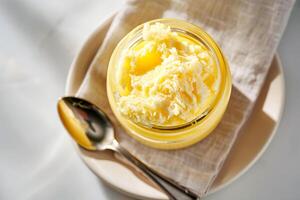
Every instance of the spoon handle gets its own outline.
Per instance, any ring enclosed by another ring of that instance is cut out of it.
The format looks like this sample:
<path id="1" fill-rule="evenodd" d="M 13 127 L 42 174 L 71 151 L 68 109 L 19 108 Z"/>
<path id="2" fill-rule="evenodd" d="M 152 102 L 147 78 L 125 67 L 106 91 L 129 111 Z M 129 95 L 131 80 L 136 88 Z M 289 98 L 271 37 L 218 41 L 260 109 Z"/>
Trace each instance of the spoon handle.
<path id="1" fill-rule="evenodd" d="M 114 143 L 114 150 L 119 153 L 123 156 L 129 161 L 137 167 L 143 172 L 159 186 L 166 194 L 169 198 L 171 200 L 199 200 L 200 198 L 199 196 L 192 192 L 187 188 L 179 184 L 173 180 L 162 175 L 150 168 L 142 162 L 136 158 L 125 149 L 120 146 L 116 140 Z"/>

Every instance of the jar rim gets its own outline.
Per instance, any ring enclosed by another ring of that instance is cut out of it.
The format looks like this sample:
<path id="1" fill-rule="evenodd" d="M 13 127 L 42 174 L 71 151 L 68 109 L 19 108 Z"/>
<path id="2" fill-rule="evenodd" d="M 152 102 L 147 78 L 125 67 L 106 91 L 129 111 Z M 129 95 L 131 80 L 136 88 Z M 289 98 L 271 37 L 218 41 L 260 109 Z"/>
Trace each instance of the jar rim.
<path id="1" fill-rule="evenodd" d="M 162 19 L 156 19 L 151 21 L 145 22 L 151 24 L 159 22 L 159 23 L 163 23 L 171 27 L 171 29 L 189 34 L 195 39 L 205 46 L 213 55 L 220 74 L 220 80 L 218 89 L 214 99 L 211 105 L 203 112 L 188 122 L 179 125 L 171 126 L 161 126 L 153 124 L 147 125 L 140 123 L 134 121 L 123 116 L 128 122 L 140 127 L 141 128 L 159 131 L 163 131 L 164 133 L 175 134 L 173 130 L 179 130 L 187 128 L 195 125 L 199 123 L 204 119 L 210 116 L 212 110 L 216 109 L 216 105 L 223 95 L 224 91 L 225 83 L 228 79 L 227 74 L 230 73 L 226 60 L 223 55 L 217 43 L 213 40 L 211 36 L 198 26 L 192 24 L 181 20 L 175 19 L 164 18 Z M 141 24 L 128 33 L 119 43 L 115 49 L 113 54 L 117 52 L 122 50 L 124 46 L 128 47 L 132 46 L 134 42 L 132 39 L 141 33 L 144 24 Z M 112 97 L 114 102 L 116 101 L 115 97 Z M 111 61 L 113 59 L 113 55 L 112 55 Z M 112 88 L 106 88 L 109 90 Z M 107 75 L 110 76 L 110 74 Z M 109 82 L 109 76 L 108 79 Z M 112 102 L 109 103 L 112 104 Z"/>

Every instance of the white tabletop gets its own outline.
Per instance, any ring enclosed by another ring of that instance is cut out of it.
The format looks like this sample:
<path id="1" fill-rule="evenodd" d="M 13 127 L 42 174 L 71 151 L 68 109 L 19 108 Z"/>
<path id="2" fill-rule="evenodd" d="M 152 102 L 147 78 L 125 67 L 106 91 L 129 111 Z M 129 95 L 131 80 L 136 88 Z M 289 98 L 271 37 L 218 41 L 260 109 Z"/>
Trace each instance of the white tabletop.
<path id="1" fill-rule="evenodd" d="M 94 175 L 87 168 L 76 154 L 69 137 L 64 131 L 58 119 L 56 112 L 56 99 L 63 94 L 66 77 L 71 62 L 79 48 L 90 33 L 108 17 L 122 6 L 122 2 L 118 0 L 67 0 L 63 1 L 57 0 L 48 1 L 30 0 L 0 0 L 0 32 L 1 36 L 0 45 L 0 120 L 0 200 L 31 199 L 42 200 L 100 200 L 112 199 L 125 200 L 131 199 L 117 192 L 105 185 Z M 215 200 L 222 199 L 240 200 L 267 199 L 300 199 L 300 136 L 298 126 L 300 122 L 300 53 L 300 2 L 297 1 L 288 25 L 279 47 L 279 53 L 283 63 L 286 80 L 286 105 L 282 120 L 276 136 L 262 158 L 242 177 L 225 189 L 206 198 Z"/>

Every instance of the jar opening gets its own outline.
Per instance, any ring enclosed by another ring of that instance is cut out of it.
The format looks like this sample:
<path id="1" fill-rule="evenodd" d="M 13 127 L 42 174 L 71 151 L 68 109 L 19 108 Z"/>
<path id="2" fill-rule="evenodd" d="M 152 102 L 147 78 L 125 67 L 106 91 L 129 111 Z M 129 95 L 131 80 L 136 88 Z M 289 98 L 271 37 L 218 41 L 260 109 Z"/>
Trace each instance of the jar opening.
<path id="1" fill-rule="evenodd" d="M 199 111 L 201 107 L 201 112 L 199 112 L 191 118 L 188 119 L 190 120 L 182 121 L 179 123 L 172 124 L 164 123 L 166 124 L 152 123 L 144 123 L 143 121 L 139 121 L 131 120 L 136 124 L 145 128 L 151 128 L 161 130 L 173 130 L 185 128 L 192 125 L 197 123 L 207 115 L 213 107 L 214 104 L 219 91 L 221 79 L 220 72 L 219 68 L 220 68 L 218 59 L 212 48 L 209 45 L 204 39 L 185 29 L 176 27 L 170 27 L 172 33 L 176 33 L 181 37 L 198 45 L 205 48 L 205 53 L 208 53 L 212 60 L 212 62 L 217 71 L 217 76 L 214 84 L 214 88 L 217 88 L 212 95 L 212 97 L 209 102 L 206 102 L 205 106 L 200 104 L 202 103 L 200 101 L 198 105 L 197 104 Z M 143 42 L 143 38 L 142 27 L 136 32 L 135 36 L 130 39 L 127 43 L 128 44 L 123 50 L 123 54 L 127 55 L 126 54 L 133 49 L 142 42 Z M 115 96 L 115 97 L 118 102 L 120 95 L 117 90 Z M 119 62 L 119 67 L 122 67 L 122 62 Z M 121 76 L 125 76 L 122 73 Z M 187 41 L 182 41 L 185 42 Z M 206 67 L 208 66 L 203 66 Z M 128 116 L 123 116 L 126 117 Z"/>
<path id="2" fill-rule="evenodd" d="M 129 117 L 123 114 L 123 117 L 135 124 L 141 127 L 149 129 L 166 130 L 174 130 L 183 129 L 187 127 L 192 126 L 198 123 L 208 115 L 212 109 L 213 110 L 215 105 L 220 98 L 222 91 L 222 85 L 224 85 L 224 81 L 223 78 L 226 74 L 225 63 L 223 56 L 218 47 L 210 36 L 201 29 L 191 24 L 185 23 L 179 25 L 171 19 L 161 19 L 148 22 L 150 24 L 154 24 L 158 22 L 165 24 L 170 27 L 171 31 L 199 45 L 203 46 L 211 57 L 213 61 L 214 65 L 217 70 L 217 77 L 214 83 L 214 87 L 216 88 L 215 93 L 211 96 L 213 96 L 207 104 L 201 108 L 202 110 L 188 120 L 182 121 L 179 123 L 163 123 L 165 124 L 157 123 L 145 123 L 142 121 L 133 120 Z M 119 58 L 125 55 L 143 41 L 143 25 L 140 25 L 130 32 L 119 44 L 117 48 L 119 57 L 115 62 L 115 70 L 121 66 L 123 61 Z M 114 95 L 114 101 L 118 104 L 119 99 L 121 95 L 116 88 L 112 90 Z M 124 76 L 124 73 L 120 73 L 120 76 Z M 117 82 L 115 77 L 113 82 Z M 125 40 L 127 42 L 122 42 Z"/>

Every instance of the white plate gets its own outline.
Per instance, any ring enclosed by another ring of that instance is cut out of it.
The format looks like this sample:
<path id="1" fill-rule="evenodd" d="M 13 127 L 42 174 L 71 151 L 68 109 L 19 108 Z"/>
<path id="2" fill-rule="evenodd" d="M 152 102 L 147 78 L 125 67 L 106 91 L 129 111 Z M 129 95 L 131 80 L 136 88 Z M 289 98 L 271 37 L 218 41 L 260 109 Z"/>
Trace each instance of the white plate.
<path id="1" fill-rule="evenodd" d="M 246 172 L 261 156 L 268 146 L 274 135 L 280 120 L 284 104 L 285 89 L 284 80 L 281 63 L 277 54 L 273 60 L 272 65 L 263 88 L 253 111 L 245 126 L 240 133 L 222 169 L 210 190 L 209 194 L 217 191 L 226 186 Z M 107 153 L 95 153 L 86 151 L 80 148 L 77 148 L 80 156 L 87 165 L 97 176 L 116 189 L 130 196 L 143 199 L 167 199 L 166 195 L 160 191 L 150 182 L 144 177 L 129 166 L 122 164 L 115 158 L 113 154 Z M 113 17 L 111 17 L 102 24 L 88 39 L 75 59 L 70 69 L 66 87 L 66 95 L 73 95 L 80 85 L 83 78 L 104 37 Z"/>

